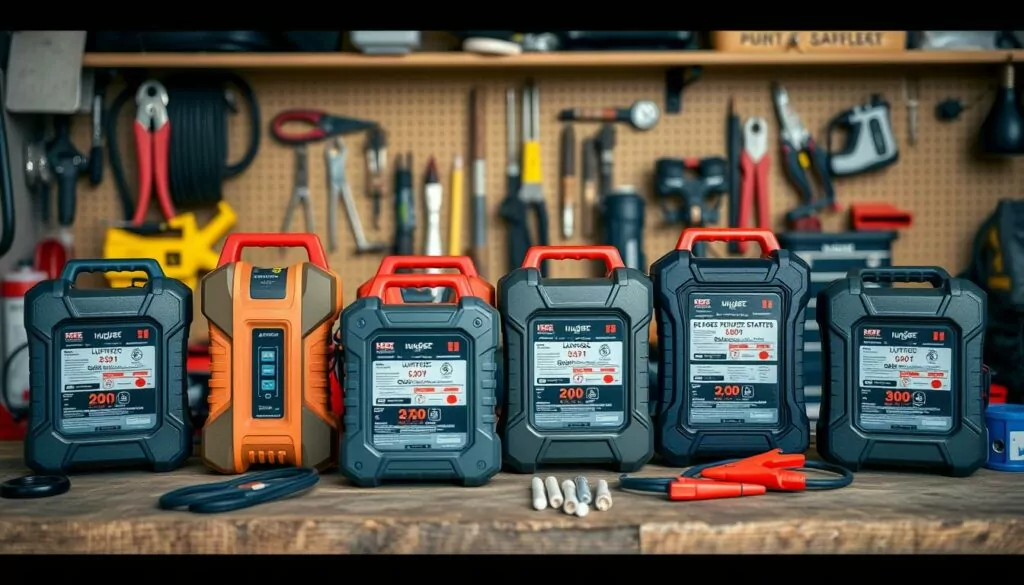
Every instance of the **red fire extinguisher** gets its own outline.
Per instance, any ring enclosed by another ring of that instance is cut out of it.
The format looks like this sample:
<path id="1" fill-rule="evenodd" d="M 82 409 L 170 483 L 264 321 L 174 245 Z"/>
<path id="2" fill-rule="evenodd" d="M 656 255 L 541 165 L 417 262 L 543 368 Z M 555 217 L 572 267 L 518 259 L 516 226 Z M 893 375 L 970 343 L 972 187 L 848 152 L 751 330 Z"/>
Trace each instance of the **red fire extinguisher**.
<path id="1" fill-rule="evenodd" d="M 27 336 L 24 324 L 24 296 L 31 287 L 47 278 L 47 274 L 26 264 L 9 273 L 5 274 L 0 289 L 0 306 L 2 306 L 2 366 L 0 372 L 3 390 L 0 394 L 0 440 L 22 440 L 25 433 L 25 417 L 29 404 L 29 357 L 27 347 Z"/>

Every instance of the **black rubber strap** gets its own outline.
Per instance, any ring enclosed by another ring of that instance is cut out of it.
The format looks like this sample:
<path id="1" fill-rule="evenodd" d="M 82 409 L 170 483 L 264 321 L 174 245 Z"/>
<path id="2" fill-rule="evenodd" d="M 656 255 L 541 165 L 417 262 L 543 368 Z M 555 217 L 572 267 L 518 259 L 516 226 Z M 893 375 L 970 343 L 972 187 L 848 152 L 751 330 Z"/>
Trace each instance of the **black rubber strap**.
<path id="1" fill-rule="evenodd" d="M 185 508 L 192 513 L 219 513 L 241 509 L 281 499 L 313 487 L 319 480 L 319 474 L 315 469 L 305 468 L 284 468 L 249 474 L 232 480 L 181 488 L 163 495 L 157 503 L 161 509 L 170 510 Z"/>
<path id="2" fill-rule="evenodd" d="M 13 499 L 35 499 L 60 495 L 69 491 L 71 483 L 68 477 L 61 475 L 28 475 L 3 482 L 0 486 L 0 498 Z"/>

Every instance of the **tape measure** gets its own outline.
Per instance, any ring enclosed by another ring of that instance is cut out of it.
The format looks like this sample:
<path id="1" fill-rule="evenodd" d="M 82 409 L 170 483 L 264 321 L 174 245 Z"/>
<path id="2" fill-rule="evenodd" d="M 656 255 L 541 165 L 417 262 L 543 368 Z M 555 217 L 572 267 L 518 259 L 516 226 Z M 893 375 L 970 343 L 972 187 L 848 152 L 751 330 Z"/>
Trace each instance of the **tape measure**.
<path id="1" fill-rule="evenodd" d="M 201 282 L 202 311 L 209 321 L 211 364 L 209 417 L 203 429 L 203 459 L 208 466 L 223 473 L 241 473 L 254 465 L 283 465 L 325 468 L 333 464 L 337 422 L 329 407 L 329 334 L 341 307 L 341 280 L 328 267 L 321 241 L 313 234 L 272 234 L 248 233 L 230 235 L 225 242 L 217 269 L 205 276 Z M 304 247 L 310 260 L 283 267 L 258 267 L 240 259 L 242 249 L 249 247 Z"/>

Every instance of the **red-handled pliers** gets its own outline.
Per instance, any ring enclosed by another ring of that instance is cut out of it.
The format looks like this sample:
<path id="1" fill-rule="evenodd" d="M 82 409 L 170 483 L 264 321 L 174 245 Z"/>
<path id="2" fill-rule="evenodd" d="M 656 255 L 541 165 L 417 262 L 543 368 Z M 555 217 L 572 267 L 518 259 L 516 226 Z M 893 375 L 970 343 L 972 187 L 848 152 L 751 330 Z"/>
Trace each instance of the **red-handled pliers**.
<path id="1" fill-rule="evenodd" d="M 753 117 L 747 119 L 744 125 L 744 147 L 741 155 L 740 164 L 742 176 L 740 204 L 738 223 L 740 227 L 756 227 L 751 225 L 753 210 L 756 201 L 757 211 L 757 227 L 769 229 L 771 224 L 769 214 L 768 191 L 768 178 L 770 166 L 770 156 L 768 150 L 767 124 L 765 118 Z M 742 241 L 736 243 L 740 253 L 746 253 L 748 242 Z"/>
<path id="2" fill-rule="evenodd" d="M 353 118 L 334 116 L 322 111 L 297 109 L 282 111 L 275 116 L 271 123 L 271 132 L 276 139 L 286 144 L 304 144 L 321 140 L 327 138 L 376 127 L 377 122 Z M 287 131 L 284 126 L 289 123 L 300 123 L 309 127 L 304 131 Z"/>
<path id="3" fill-rule="evenodd" d="M 172 219 L 177 215 L 170 195 L 169 178 L 169 142 L 171 129 L 167 111 L 169 100 L 167 91 L 159 82 L 150 80 L 141 84 L 136 94 L 137 113 L 134 128 L 138 169 L 139 196 L 134 216 L 131 223 L 135 226 L 143 225 L 148 208 L 153 187 L 155 182 L 158 203 L 166 219 Z"/>

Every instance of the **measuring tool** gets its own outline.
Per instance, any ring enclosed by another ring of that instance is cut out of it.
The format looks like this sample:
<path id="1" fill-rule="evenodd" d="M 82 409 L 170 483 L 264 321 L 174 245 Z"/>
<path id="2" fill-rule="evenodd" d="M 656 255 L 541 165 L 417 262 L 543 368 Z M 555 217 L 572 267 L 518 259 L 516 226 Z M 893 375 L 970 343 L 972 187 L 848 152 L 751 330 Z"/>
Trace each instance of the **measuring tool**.
<path id="1" fill-rule="evenodd" d="M 203 462 L 221 473 L 244 473 L 251 465 L 285 465 L 324 468 L 331 466 L 337 426 L 336 417 L 329 411 L 328 380 L 329 335 L 341 306 L 341 280 L 329 269 L 321 242 L 314 234 L 284 234 L 236 233 L 226 238 L 218 268 L 202 279 L 202 310 L 209 322 L 211 366 L 209 416 L 203 430 Z M 303 247 L 310 259 L 287 267 L 262 268 L 240 260 L 242 249 L 256 247 Z"/>
<path id="2" fill-rule="evenodd" d="M 336 137 L 333 142 L 327 145 L 325 149 L 325 159 L 328 175 L 328 237 L 329 249 L 333 252 L 338 249 L 337 234 L 338 199 L 340 198 L 345 208 L 348 219 L 355 241 L 357 254 L 378 252 L 386 249 L 387 245 L 382 242 L 371 242 L 367 240 L 361 219 L 359 215 L 347 176 L 346 166 L 348 153 L 348 149 L 341 137 Z"/>
<path id="3" fill-rule="evenodd" d="M 981 359 L 987 320 L 987 295 L 969 280 L 950 277 L 945 270 L 935 267 L 888 267 L 851 270 L 847 277 L 834 281 L 818 295 L 816 313 L 822 341 L 823 389 L 816 436 L 818 452 L 828 460 L 855 471 L 865 466 L 890 466 L 927 468 L 960 477 L 970 475 L 985 463 L 988 449 L 984 415 L 987 387 Z M 929 288 L 892 286 L 901 283 L 927 283 Z"/>
<path id="4" fill-rule="evenodd" d="M 801 373 L 803 350 L 802 335 L 804 315 L 809 296 L 810 269 L 802 259 L 780 248 L 773 233 L 765 229 L 739 229 L 690 228 L 683 231 L 675 248 L 651 266 L 657 316 L 660 400 L 655 437 L 659 455 L 673 466 L 688 466 L 696 459 L 747 456 L 762 452 L 766 446 L 800 454 L 808 448 L 810 436 Z M 693 253 L 694 244 L 702 240 L 731 241 L 739 238 L 760 244 L 761 258 L 702 258 Z"/>
<path id="5" fill-rule="evenodd" d="M 834 176 L 849 176 L 881 169 L 897 162 L 899 153 L 891 123 L 890 106 L 880 95 L 874 94 L 868 103 L 854 107 L 840 114 L 831 120 L 828 126 L 827 143 L 829 170 Z M 832 135 L 837 129 L 846 133 L 846 142 L 841 151 L 832 152 Z"/>
<path id="6" fill-rule="evenodd" d="M 66 264 L 60 278 L 39 283 L 27 293 L 25 323 L 29 341 L 29 356 L 32 367 L 28 432 L 25 438 L 25 462 L 35 473 L 52 474 L 100 468 L 147 467 L 157 472 L 178 468 L 191 454 L 193 441 L 188 410 L 184 359 L 192 316 L 192 291 L 179 281 L 165 277 L 157 261 L 148 259 L 72 260 Z M 78 289 L 74 284 L 81 272 L 140 272 L 146 280 L 128 288 Z"/>
<path id="7" fill-rule="evenodd" d="M 644 273 L 624 266 L 618 251 L 612 246 L 532 246 L 523 264 L 498 282 L 498 305 L 501 312 L 504 341 L 506 398 L 500 423 L 504 463 L 518 473 L 531 473 L 543 465 L 570 464 L 607 465 L 621 471 L 637 470 L 653 456 L 652 426 L 648 405 L 647 341 L 652 309 L 652 284 Z M 539 267 L 544 260 L 602 260 L 608 273 L 602 278 L 547 279 L 540 276 Z"/>
<path id="8" fill-rule="evenodd" d="M 660 108 L 651 100 L 638 100 L 627 108 L 608 107 L 604 108 L 573 108 L 562 110 L 559 114 L 558 119 L 564 121 L 590 121 L 613 122 L 626 122 L 639 130 L 650 130 L 656 125 L 660 118 Z"/>
<path id="9" fill-rule="evenodd" d="M 486 299 L 477 297 L 468 277 L 460 274 L 386 274 L 373 278 L 359 298 L 342 312 L 340 330 L 348 368 L 345 380 L 344 438 L 341 444 L 341 469 L 346 477 L 359 486 L 376 486 L 388 481 L 452 481 L 468 487 L 486 484 L 501 467 L 501 449 L 495 427 L 495 355 L 498 345 L 498 313 Z M 388 289 L 431 287 L 452 289 L 452 303 L 389 303 Z"/>
<path id="10" fill-rule="evenodd" d="M 783 165 L 787 176 L 796 188 L 801 198 L 801 205 L 787 213 L 787 221 L 791 229 L 805 231 L 821 231 L 820 219 L 816 216 L 821 209 L 828 208 L 838 210 L 828 164 L 828 154 L 820 149 L 791 106 L 788 93 L 781 85 L 773 84 L 772 96 L 780 126 L 780 142 L 783 155 Z M 822 194 L 821 198 L 815 198 L 808 173 L 812 169 L 821 184 Z"/>
<path id="11" fill-rule="evenodd" d="M 199 228 L 194 213 L 188 212 L 177 215 L 163 224 L 155 225 L 151 224 L 135 227 L 108 228 L 105 235 L 103 253 L 104 258 L 111 260 L 127 260 L 135 258 L 152 258 L 159 262 L 166 277 L 181 281 L 194 291 L 202 274 L 217 267 L 218 253 L 212 248 L 236 223 L 236 214 L 227 202 L 221 200 L 217 205 L 217 213 L 203 228 Z M 110 272 L 105 275 L 111 286 L 117 288 L 127 287 L 146 275 L 136 272 L 122 272 Z"/>

